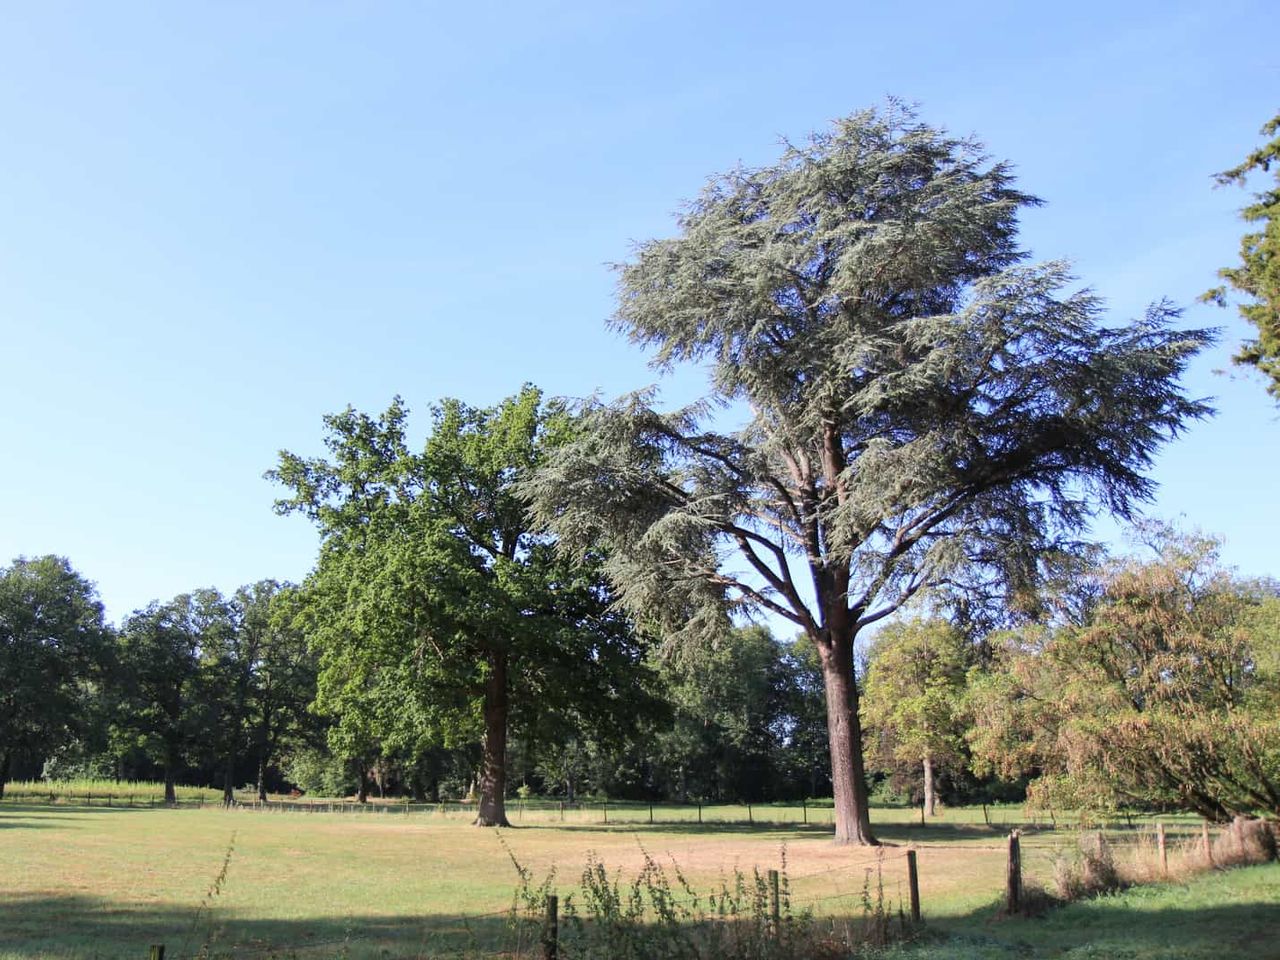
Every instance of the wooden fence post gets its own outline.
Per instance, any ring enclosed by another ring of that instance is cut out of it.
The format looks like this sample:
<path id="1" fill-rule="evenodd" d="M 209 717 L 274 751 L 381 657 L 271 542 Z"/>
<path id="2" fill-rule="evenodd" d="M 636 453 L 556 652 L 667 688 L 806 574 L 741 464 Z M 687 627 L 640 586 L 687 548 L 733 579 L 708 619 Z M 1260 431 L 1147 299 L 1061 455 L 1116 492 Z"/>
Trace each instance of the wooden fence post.
<path id="1" fill-rule="evenodd" d="M 649 823 L 651 826 L 654 822 L 653 805 L 651 802 L 649 805 Z"/>
<path id="2" fill-rule="evenodd" d="M 911 919 L 913 924 L 919 924 L 921 919 L 918 878 L 917 855 L 915 849 L 908 849 L 907 858 L 910 903 Z"/>
<path id="3" fill-rule="evenodd" d="M 149 950 L 149 960 L 164 960 L 165 954 L 165 944 L 151 944 Z"/>
<path id="4" fill-rule="evenodd" d="M 778 936 L 781 930 L 780 911 L 779 878 L 779 870 L 772 869 L 767 872 L 770 892 L 770 912 L 773 935 Z"/>
<path id="5" fill-rule="evenodd" d="M 698 823 L 702 825 L 702 805 L 700 801 L 697 803 L 698 819 Z"/>
<path id="6" fill-rule="evenodd" d="M 545 923 L 543 934 L 543 954 L 544 960 L 557 960 L 558 954 L 558 897 L 553 894 L 547 895 Z"/>
<path id="7" fill-rule="evenodd" d="M 1010 834 L 1008 840 L 1008 851 L 1006 889 L 1006 913 L 1012 915 L 1019 912 L 1021 905 L 1022 882 L 1020 854 L 1019 831 L 1015 829 Z"/>
<path id="8" fill-rule="evenodd" d="M 802 822 L 807 825 L 808 821 L 807 812 L 807 799 L 802 797 Z"/>
<path id="9" fill-rule="evenodd" d="M 1161 822 L 1157 824 L 1157 842 L 1162 876 L 1167 876 L 1168 870 L 1166 835 L 1165 824 Z"/>
<path id="10" fill-rule="evenodd" d="M 749 825 L 754 823 L 753 817 L 752 806 L 749 802 L 747 805 L 748 819 Z"/>

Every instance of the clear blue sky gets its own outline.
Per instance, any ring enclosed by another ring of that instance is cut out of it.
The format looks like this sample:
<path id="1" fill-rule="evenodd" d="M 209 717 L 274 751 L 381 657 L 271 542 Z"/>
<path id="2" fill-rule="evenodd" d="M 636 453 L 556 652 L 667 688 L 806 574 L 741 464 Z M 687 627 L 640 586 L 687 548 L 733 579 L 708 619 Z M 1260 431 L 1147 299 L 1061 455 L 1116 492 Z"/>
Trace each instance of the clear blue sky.
<path id="1" fill-rule="evenodd" d="M 1024 240 L 1038 258 L 1067 256 L 1122 320 L 1163 295 L 1187 306 L 1188 324 L 1225 326 L 1225 345 L 1194 368 L 1190 391 L 1216 397 L 1220 414 L 1168 450 L 1155 469 L 1162 491 L 1151 511 L 1227 537 L 1226 559 L 1248 573 L 1278 573 L 1280 422 L 1258 379 L 1214 376 L 1245 331 L 1233 313 L 1194 304 L 1219 267 L 1235 260 L 1243 192 L 1211 189 L 1210 175 L 1242 158 L 1280 104 L 1280 8 L 1270 2 L 877 4 L 833 3 L 506 4 L 249 3 L 4 3 L 0 40 L 0 564 L 19 554 L 62 553 L 98 585 L 112 617 L 188 589 L 306 575 L 317 544 L 306 522 L 272 515 L 273 487 L 261 478 L 280 450 L 319 451 L 321 415 L 349 404 L 376 411 L 400 392 L 423 421 L 430 401 L 448 394 L 487 404 L 532 381 L 554 394 L 618 393 L 654 381 L 641 355 L 604 329 L 613 291 L 608 263 L 626 259 L 631 243 L 673 231 L 672 213 L 714 172 L 775 157 L 779 136 L 797 137 L 890 94 L 920 103 L 923 119 L 981 137 L 1047 205 L 1024 218 Z M 687 398 L 698 382 L 685 377 L 669 395 Z"/>

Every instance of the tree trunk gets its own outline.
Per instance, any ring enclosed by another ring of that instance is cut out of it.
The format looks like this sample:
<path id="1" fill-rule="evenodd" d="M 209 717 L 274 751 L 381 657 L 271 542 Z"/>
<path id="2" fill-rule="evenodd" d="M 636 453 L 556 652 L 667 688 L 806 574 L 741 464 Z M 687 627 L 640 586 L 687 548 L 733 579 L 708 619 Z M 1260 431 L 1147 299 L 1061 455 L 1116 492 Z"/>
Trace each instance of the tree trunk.
<path id="1" fill-rule="evenodd" d="M 924 805 L 927 816 L 935 816 L 935 798 L 934 775 L 932 758 L 927 755 L 923 758 L 923 775 Z"/>
<path id="2" fill-rule="evenodd" d="M 6 785 L 9 777 L 11 760 L 11 751 L 5 750 L 3 754 L 0 754 L 0 799 L 3 799 Z"/>
<path id="3" fill-rule="evenodd" d="M 171 750 L 166 753 L 164 768 L 164 803 L 171 805 L 176 804 L 176 794 L 174 772 L 175 761 Z"/>
<path id="4" fill-rule="evenodd" d="M 857 692 L 853 676 L 852 639 L 820 645 L 826 700 L 835 818 L 835 843 L 842 844 L 879 845 L 870 828 Z"/>
<path id="5" fill-rule="evenodd" d="M 367 803 L 368 795 L 368 780 L 366 768 L 363 760 L 357 760 L 355 763 L 358 781 L 358 786 L 356 799 L 358 803 L 363 804 Z"/>
<path id="6" fill-rule="evenodd" d="M 259 758 L 257 774 L 256 792 L 259 802 L 265 803 L 267 800 L 267 794 L 265 784 L 265 780 L 267 765 L 267 758 L 266 753 L 264 750 Z"/>
<path id="7" fill-rule="evenodd" d="M 509 826 L 505 811 L 505 760 L 508 713 L 508 654 L 504 651 L 495 651 L 490 656 L 490 672 L 485 685 L 483 712 L 485 727 L 485 739 L 480 784 L 479 807 L 475 826 Z"/>
<path id="8" fill-rule="evenodd" d="M 222 805 L 225 807 L 231 807 L 234 803 L 234 771 L 235 763 L 233 755 L 229 755 L 226 759 L 224 771 Z"/>

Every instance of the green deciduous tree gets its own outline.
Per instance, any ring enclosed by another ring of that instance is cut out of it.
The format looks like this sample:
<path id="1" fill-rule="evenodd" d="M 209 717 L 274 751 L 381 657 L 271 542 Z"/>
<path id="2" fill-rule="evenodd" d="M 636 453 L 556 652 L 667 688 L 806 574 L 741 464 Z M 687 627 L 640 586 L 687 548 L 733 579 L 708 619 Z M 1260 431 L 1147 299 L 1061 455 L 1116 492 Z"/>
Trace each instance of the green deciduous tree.
<path id="1" fill-rule="evenodd" d="M 1280 113 L 1264 125 L 1261 134 L 1273 138 L 1249 154 L 1242 163 L 1215 176 L 1220 185 L 1245 185 L 1251 173 L 1268 173 L 1274 163 L 1277 167 L 1275 185 L 1256 194 L 1253 202 L 1241 211 L 1242 219 L 1258 227 L 1241 238 L 1239 266 L 1220 269 L 1219 276 L 1226 284 L 1208 291 L 1203 299 L 1225 306 L 1227 286 L 1248 299 L 1239 306 L 1240 313 L 1257 331 L 1257 337 L 1245 343 L 1234 358 L 1236 363 L 1255 367 L 1269 379 L 1268 391 L 1280 403 Z"/>
<path id="2" fill-rule="evenodd" d="M 986 597 L 1031 585 L 1044 552 L 1069 548 L 1097 506 L 1124 515 L 1153 488 L 1144 473 L 1159 445 L 1207 408 L 1182 396 L 1177 380 L 1187 360 L 1210 339 L 1205 332 L 1173 330 L 1171 308 L 1157 305 L 1135 323 L 1105 328 L 1096 297 L 1066 290 L 1071 278 L 1062 263 L 1027 266 L 1015 239 L 1018 209 L 1035 201 L 1014 188 L 1009 167 L 986 160 L 979 145 L 924 125 L 903 107 L 859 113 L 785 152 L 776 164 L 717 177 L 681 216 L 678 237 L 646 243 L 621 270 L 616 326 L 655 352 L 661 369 L 686 361 L 709 363 L 714 387 L 706 402 L 675 414 L 658 412 L 648 392 L 608 404 L 588 403 L 581 436 L 555 452 L 527 488 L 542 523 L 579 548 L 608 545 L 607 570 L 633 613 L 666 614 L 668 637 L 702 643 L 722 628 L 725 608 L 764 609 L 802 629 L 819 653 L 825 682 L 838 842 L 871 842 L 853 656 L 856 635 L 926 587 L 970 588 Z M 748 420 L 737 432 L 716 425 L 740 411 Z"/>
<path id="3" fill-rule="evenodd" d="M 244 644 L 252 653 L 249 695 L 245 719 L 248 738 L 247 746 L 256 762 L 256 789 L 259 800 L 266 801 L 268 770 L 279 758 L 283 748 L 308 744 L 319 733 L 316 719 L 309 709 L 315 698 L 317 665 L 307 643 L 307 612 L 301 592 L 295 586 L 263 581 L 238 591 L 235 600 L 240 616 L 240 629 L 250 635 Z"/>
<path id="4" fill-rule="evenodd" d="M 680 652 L 660 665 L 659 675 L 663 690 L 672 707 L 672 721 L 654 733 L 651 756 L 658 767 L 658 778 L 666 793 L 687 802 L 690 797 L 728 801 L 777 799 L 778 793 L 778 762 L 788 730 L 786 709 L 791 706 L 790 680 L 782 646 L 763 626 L 728 629 L 716 644 Z"/>
<path id="5" fill-rule="evenodd" d="M 869 655 L 863 694 L 871 753 L 882 769 L 893 771 L 901 764 L 908 764 L 920 774 L 926 814 L 934 816 L 936 799 L 935 776 L 942 763 L 955 765 L 964 759 L 966 673 L 974 661 L 974 650 L 965 634 L 946 620 L 913 620 L 890 623 L 877 634 Z"/>
<path id="6" fill-rule="evenodd" d="M 421 454 L 411 453 L 404 438 L 405 409 L 398 401 L 377 420 L 351 411 L 325 418 L 331 459 L 304 459 L 285 452 L 272 476 L 292 491 L 279 510 L 303 512 L 317 523 L 322 536 L 320 559 L 306 589 L 315 605 L 312 640 L 320 656 L 318 707 L 337 719 L 329 742 L 365 764 L 387 750 L 412 753 L 437 742 L 451 746 L 482 739 L 477 824 L 505 825 L 507 736 L 511 723 L 571 702 L 576 712 L 605 711 L 620 701 L 619 662 L 634 667 L 638 654 L 628 622 L 614 610 L 607 586 L 588 561 L 571 564 L 546 536 L 533 533 L 515 484 L 530 474 L 571 425 L 560 410 L 543 404 L 540 392 L 529 387 L 496 407 L 480 409 L 447 399 L 435 411 L 432 431 Z"/>
<path id="7" fill-rule="evenodd" d="M 31 559 L 19 558 L 0 570 L 0 797 L 3 793 L 14 755 L 22 754 L 39 761 L 79 734 L 91 688 L 99 680 L 110 651 L 111 635 L 103 623 L 103 610 L 93 587 L 63 558 L 48 556 Z"/>
<path id="8" fill-rule="evenodd" d="M 163 769 L 166 803 L 176 802 L 176 778 L 181 764 L 191 753 L 223 745 L 217 725 L 222 718 L 219 661 L 235 631 L 230 605 L 216 590 L 199 590 L 164 603 L 154 603 L 128 617 L 121 628 L 119 654 L 118 741 L 132 742 Z"/>

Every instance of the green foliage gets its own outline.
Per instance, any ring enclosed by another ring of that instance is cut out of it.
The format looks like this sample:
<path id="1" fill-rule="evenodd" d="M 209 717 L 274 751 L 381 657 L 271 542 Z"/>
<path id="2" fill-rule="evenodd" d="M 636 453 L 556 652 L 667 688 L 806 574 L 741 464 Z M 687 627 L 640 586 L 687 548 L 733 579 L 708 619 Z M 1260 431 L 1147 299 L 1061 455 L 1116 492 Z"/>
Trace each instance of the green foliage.
<path id="1" fill-rule="evenodd" d="M 32 559 L 18 558 L 8 567 L 0 569 L 0 797 L 15 754 L 41 759 L 69 742 L 80 732 L 88 712 L 90 695 L 109 659 L 111 635 L 103 623 L 103 611 L 93 586 L 63 558 L 46 556 Z"/>
<path id="2" fill-rule="evenodd" d="M 1261 136 L 1274 138 L 1251 152 L 1242 163 L 1216 176 L 1219 185 L 1245 185 L 1251 173 L 1266 173 L 1277 163 L 1276 185 L 1254 195 L 1254 201 L 1240 212 L 1246 223 L 1258 225 L 1258 229 L 1247 233 L 1241 238 L 1239 266 L 1219 269 L 1219 276 L 1227 284 L 1208 291 L 1201 299 L 1226 306 L 1226 285 L 1247 299 L 1239 305 L 1240 314 L 1257 330 L 1257 337 L 1245 343 L 1234 358 L 1236 363 L 1256 367 L 1268 380 L 1268 391 L 1280 403 L 1280 113 L 1262 127 Z"/>
<path id="3" fill-rule="evenodd" d="M 231 607 L 216 590 L 202 590 L 179 596 L 164 604 L 154 603 L 128 617 L 121 628 L 119 655 L 119 702 L 115 738 L 118 748 L 134 745 L 165 769 L 166 799 L 172 801 L 178 768 L 188 754 L 204 747 L 208 739 L 217 740 L 216 725 L 219 719 L 220 659 L 235 632 Z M 215 737 L 206 738 L 212 728 Z"/>
<path id="4" fill-rule="evenodd" d="M 966 674 L 974 659 L 974 650 L 967 637 L 948 621 L 915 619 L 889 623 L 877 634 L 871 650 L 862 695 L 872 762 L 886 773 L 900 773 L 905 765 L 914 781 L 924 763 L 930 764 L 930 772 L 945 765 L 962 766 L 965 759 L 963 734 L 967 724 L 965 709 Z"/>
<path id="5" fill-rule="evenodd" d="M 658 671 L 662 691 L 672 708 L 671 722 L 654 735 L 651 752 L 657 781 L 664 794 L 680 798 L 770 800 L 787 791 L 783 785 L 789 742 L 800 720 L 794 714 L 802 699 L 795 687 L 796 671 L 788 650 L 763 627 L 730 628 L 716 645 L 689 649 L 660 661 Z"/>
<path id="6" fill-rule="evenodd" d="M 366 770 L 381 755 L 419 756 L 435 745 L 457 746 L 483 739 L 480 820 L 503 822 L 507 729 L 511 721 L 550 740 L 588 716 L 614 716 L 623 727 L 639 655 L 629 623 L 612 609 L 612 598 L 590 558 L 574 564 L 555 550 L 551 538 L 533 533 L 515 488 L 573 426 L 558 406 L 544 404 L 539 390 L 528 386 L 518 395 L 484 410 L 446 399 L 433 412 L 433 428 L 421 454 L 411 453 L 405 438 L 406 411 L 398 399 L 377 419 L 350 410 L 325 418 L 330 459 L 306 459 L 282 452 L 279 468 L 268 474 L 292 492 L 277 505 L 281 512 L 302 512 L 316 522 L 322 537 L 320 559 L 306 586 L 310 637 L 321 661 L 316 708 L 336 720 L 328 739 L 332 748 Z"/>
<path id="7" fill-rule="evenodd" d="M 1208 408 L 1183 396 L 1177 378 L 1210 334 L 1173 328 L 1176 311 L 1157 303 L 1136 323 L 1104 327 L 1097 297 L 1071 289 L 1065 264 L 1027 265 L 1016 241 L 1017 213 L 1035 200 L 1014 188 L 1008 165 L 989 163 L 980 145 L 921 123 L 903 106 L 858 113 L 786 151 L 777 163 L 718 176 L 681 215 L 678 237 L 646 243 L 622 270 L 615 326 L 653 351 L 657 367 L 692 362 L 709 364 L 713 387 L 705 402 L 675 413 L 659 412 L 650 392 L 586 406 L 582 429 L 525 485 L 540 520 L 579 550 L 607 544 L 606 570 L 633 615 L 659 619 L 670 640 L 708 641 L 723 631 L 725 611 L 766 609 L 804 631 L 819 652 L 829 690 L 832 764 L 843 839 L 870 837 L 861 806 L 856 690 L 852 685 L 854 636 L 926 587 L 983 599 L 1032 591 L 1046 558 L 1072 552 L 1096 505 L 1126 516 L 1153 488 L 1145 473 L 1157 448 Z M 742 430 L 726 432 L 711 417 L 730 403 L 751 412 Z"/>
<path id="8" fill-rule="evenodd" d="M 334 757 L 329 751 L 320 749 L 299 749 L 289 755 L 284 766 L 285 778 L 306 794 L 318 797 L 342 797 L 352 795 L 357 785 L 349 765 Z"/>
<path id="9" fill-rule="evenodd" d="M 972 685 L 975 728 L 969 741 L 981 765 L 1004 774 L 1039 773 L 1028 797 L 1042 806 L 1102 810 L 1128 805 L 1183 808 L 1216 820 L 1254 811 L 1280 812 L 1280 678 L 1274 670 L 1275 624 L 1280 601 L 1273 586 L 1234 580 L 1218 566 L 1215 542 L 1161 531 L 1154 539 L 1159 558 L 1148 563 L 1131 560 L 1115 567 L 1107 578 L 1105 595 L 1088 624 L 1010 638 L 999 655 L 999 668 Z"/>

